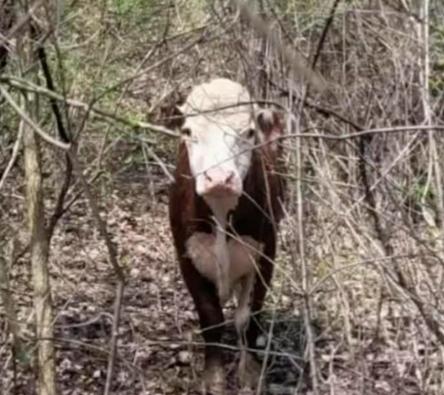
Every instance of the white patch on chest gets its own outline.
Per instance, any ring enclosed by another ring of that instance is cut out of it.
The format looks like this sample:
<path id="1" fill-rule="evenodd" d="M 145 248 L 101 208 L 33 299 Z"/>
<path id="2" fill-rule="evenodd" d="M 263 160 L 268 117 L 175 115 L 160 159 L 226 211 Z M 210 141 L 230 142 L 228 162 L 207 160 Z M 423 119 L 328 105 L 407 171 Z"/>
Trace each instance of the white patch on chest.
<path id="1" fill-rule="evenodd" d="M 226 240 L 226 236 L 222 232 L 218 231 L 216 236 L 212 234 L 196 232 L 186 241 L 187 254 L 191 259 L 197 270 L 206 278 L 215 284 L 218 290 L 222 307 L 232 294 L 233 290 L 242 280 L 253 276 L 255 272 L 258 260 L 262 253 L 262 244 L 248 236 L 242 236 L 235 239 Z M 245 293 L 245 290 L 241 290 L 241 294 Z"/>

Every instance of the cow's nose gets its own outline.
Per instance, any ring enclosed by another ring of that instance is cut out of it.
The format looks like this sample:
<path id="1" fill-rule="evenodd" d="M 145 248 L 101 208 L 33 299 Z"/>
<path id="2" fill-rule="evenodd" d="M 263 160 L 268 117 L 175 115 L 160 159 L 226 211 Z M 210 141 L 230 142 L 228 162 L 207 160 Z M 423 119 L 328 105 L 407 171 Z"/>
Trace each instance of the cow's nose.
<path id="1" fill-rule="evenodd" d="M 235 171 L 227 171 L 215 173 L 212 173 L 208 171 L 204 171 L 204 175 L 206 182 L 211 183 L 209 184 L 225 185 L 229 185 L 233 180 L 235 175 Z"/>
<path id="2" fill-rule="evenodd" d="M 236 175 L 234 171 L 230 170 L 226 171 L 204 171 L 205 185 L 205 195 L 235 195 L 239 193 L 237 193 L 234 180 Z"/>

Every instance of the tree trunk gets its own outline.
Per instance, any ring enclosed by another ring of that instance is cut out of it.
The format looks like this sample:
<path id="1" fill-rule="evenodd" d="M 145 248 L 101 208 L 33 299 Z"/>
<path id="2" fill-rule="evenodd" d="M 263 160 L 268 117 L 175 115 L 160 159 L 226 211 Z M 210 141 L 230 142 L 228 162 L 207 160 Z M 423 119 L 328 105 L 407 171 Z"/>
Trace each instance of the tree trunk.
<path id="1" fill-rule="evenodd" d="M 39 142 L 40 138 L 28 124 L 24 123 L 23 128 L 25 181 L 26 187 L 26 207 L 28 226 L 30 237 L 30 246 L 32 277 L 34 292 L 35 327 L 37 346 L 37 369 L 39 388 L 39 395 L 56 395 L 55 374 L 55 355 L 53 343 L 53 317 L 51 291 L 48 265 L 49 247 L 49 240 L 47 231 L 45 227 L 41 152 Z M 30 65 L 35 64 L 35 52 L 32 46 L 32 40 L 29 40 L 29 33 L 24 33 L 18 51 L 23 70 Z M 38 124 L 38 101 L 34 94 L 25 95 L 24 106 L 25 111 Z"/>
<path id="2" fill-rule="evenodd" d="M 52 305 L 48 266 L 48 259 L 49 247 L 44 224 L 44 209 L 42 189 L 41 160 L 38 137 L 33 130 L 25 126 L 24 139 L 25 172 L 26 184 L 26 200 L 28 223 L 31 239 L 30 245 L 32 273 L 34 292 L 34 299 L 36 334 L 38 350 L 39 395 L 52 395 L 56 394 L 55 385 L 55 372 L 54 349 L 52 340 L 53 336 L 52 317 Z"/>

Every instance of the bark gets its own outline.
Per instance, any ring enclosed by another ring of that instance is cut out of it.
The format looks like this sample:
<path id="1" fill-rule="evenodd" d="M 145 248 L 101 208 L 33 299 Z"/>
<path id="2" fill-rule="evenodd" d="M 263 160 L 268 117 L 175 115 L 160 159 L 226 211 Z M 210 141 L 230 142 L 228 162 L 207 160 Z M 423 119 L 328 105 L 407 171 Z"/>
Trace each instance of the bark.
<path id="1" fill-rule="evenodd" d="M 48 265 L 49 248 L 47 235 L 44 223 L 44 209 L 41 167 L 41 158 L 38 137 L 31 128 L 25 125 L 24 140 L 25 174 L 26 184 L 26 204 L 29 230 L 31 237 L 30 243 L 32 278 L 34 290 L 34 302 L 37 346 L 38 352 L 39 395 L 52 395 L 56 394 L 55 383 L 55 372 L 54 349 L 52 341 L 53 336 L 52 315 L 52 304 Z"/>
<path id="2" fill-rule="evenodd" d="M 23 124 L 24 162 L 26 193 L 26 210 L 30 241 L 31 267 L 34 293 L 35 329 L 37 348 L 37 367 L 39 395 L 56 395 L 55 354 L 53 342 L 53 315 L 48 262 L 49 252 L 49 239 L 47 230 L 45 226 L 41 152 L 40 145 L 40 137 L 30 125 L 22 120 Z M 19 44 L 18 54 L 23 68 L 36 62 L 34 49 L 32 45 L 32 40 L 27 39 L 29 32 L 24 34 Z M 34 120 L 38 120 L 38 102 L 35 94 L 27 94 L 24 101 L 24 112 Z M 32 74 L 28 78 L 33 79 Z"/>

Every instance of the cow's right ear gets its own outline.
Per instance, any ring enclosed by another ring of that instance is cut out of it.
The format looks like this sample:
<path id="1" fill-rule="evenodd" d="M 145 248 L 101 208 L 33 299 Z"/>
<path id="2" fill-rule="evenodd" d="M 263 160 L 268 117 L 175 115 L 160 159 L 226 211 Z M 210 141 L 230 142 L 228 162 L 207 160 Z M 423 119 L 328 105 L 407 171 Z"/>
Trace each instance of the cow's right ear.
<path id="1" fill-rule="evenodd" d="M 159 124 L 161 124 L 167 128 L 172 130 L 176 130 L 181 129 L 184 122 L 184 118 L 182 109 L 185 101 L 183 97 L 179 94 L 175 94 L 164 102 L 160 107 L 155 119 Z"/>
<path id="2" fill-rule="evenodd" d="M 282 125 L 282 122 L 278 113 L 270 109 L 262 109 L 258 111 L 256 117 L 256 121 L 262 138 L 260 139 L 264 142 L 270 141 L 273 146 L 272 148 L 275 148 L 276 143 L 272 141 L 284 135 L 284 129 Z"/>
<path id="3" fill-rule="evenodd" d="M 182 111 L 183 105 L 175 105 L 174 108 L 172 115 L 173 128 L 177 129 L 181 129 L 183 126 L 185 119 L 185 118 Z"/>
<path id="4" fill-rule="evenodd" d="M 183 125 L 185 119 L 181 110 L 180 109 L 181 106 L 175 105 L 173 105 L 166 109 L 162 109 L 163 115 L 162 119 L 165 126 L 170 129 L 174 130 L 175 129 L 181 129 Z"/>

